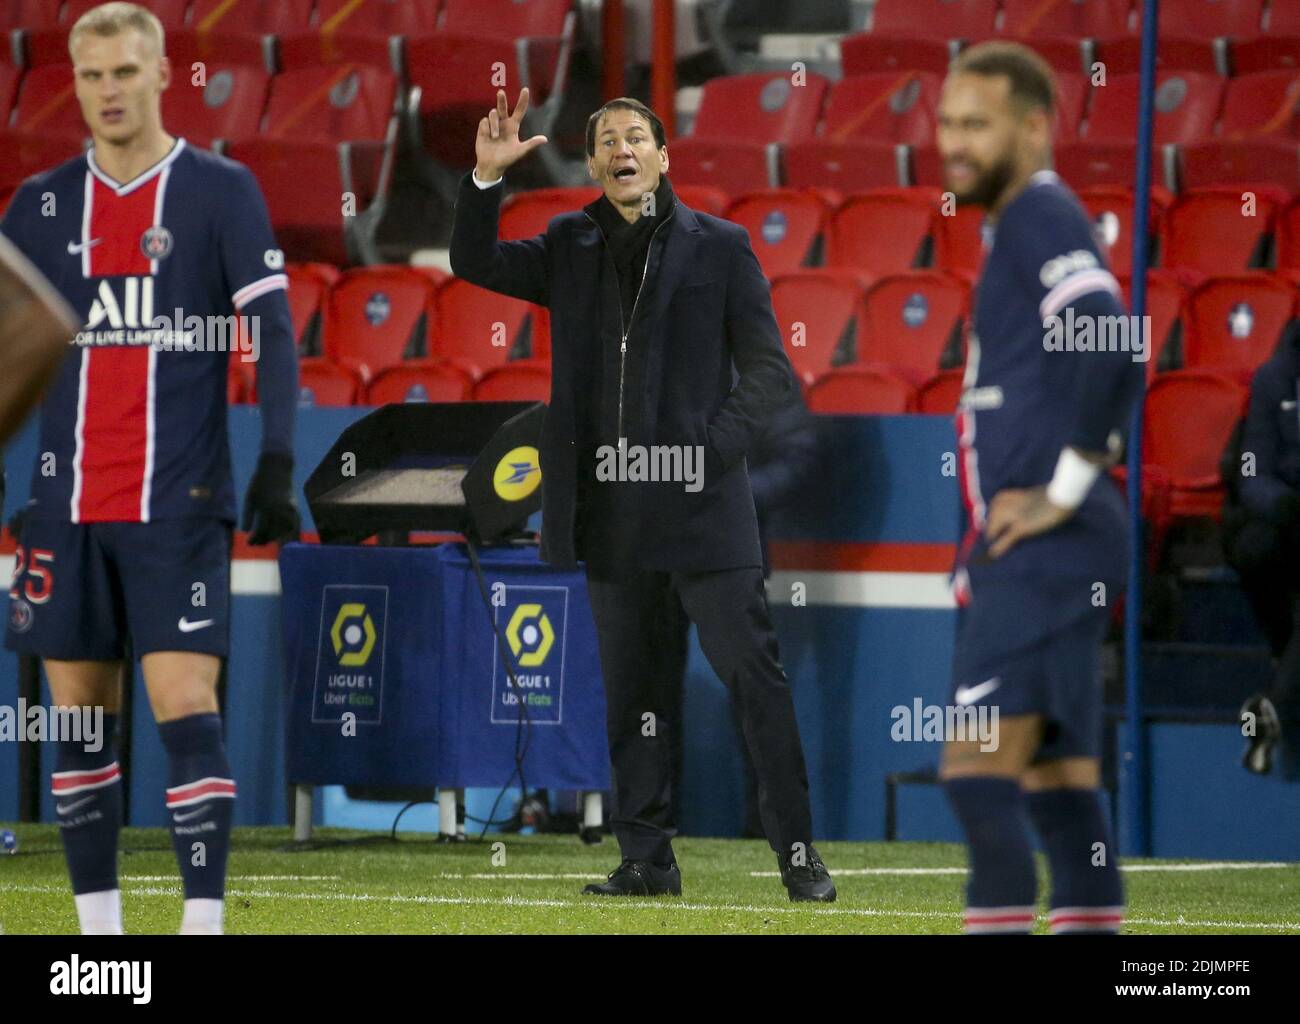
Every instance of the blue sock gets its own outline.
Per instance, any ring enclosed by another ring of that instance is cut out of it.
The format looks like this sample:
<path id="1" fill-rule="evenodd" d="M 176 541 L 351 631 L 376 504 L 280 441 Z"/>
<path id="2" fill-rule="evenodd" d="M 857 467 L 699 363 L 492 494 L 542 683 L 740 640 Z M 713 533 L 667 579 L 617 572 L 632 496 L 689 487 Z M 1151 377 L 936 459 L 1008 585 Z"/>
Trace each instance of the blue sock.
<path id="1" fill-rule="evenodd" d="M 949 802 L 963 827 L 969 850 L 970 872 L 968 881 L 965 929 L 968 934 L 1029 933 L 1035 924 L 1036 879 L 1035 864 L 1022 793 L 1017 780 L 994 777 L 965 777 L 945 781 L 944 786 Z"/>
<path id="2" fill-rule="evenodd" d="M 52 778 L 52 791 L 73 892 L 78 895 L 117 889 L 117 847 L 123 812 L 121 774 L 113 752 L 117 718 L 116 714 L 104 714 L 101 750 L 87 753 L 83 741 L 59 741 L 56 748 L 56 766 Z"/>
<path id="3" fill-rule="evenodd" d="M 1097 790 L 1058 788 L 1028 794 L 1027 802 L 1030 815 L 1049 859 L 1052 881 L 1050 928 L 1052 933 L 1118 933 L 1123 917 L 1123 889 L 1110 828 Z"/>
<path id="4" fill-rule="evenodd" d="M 159 729 L 169 760 L 169 783 L 167 798 L 173 844 L 178 861 L 186 899 L 223 899 L 235 790 L 224 748 L 220 715 L 206 712 L 159 724 Z"/>

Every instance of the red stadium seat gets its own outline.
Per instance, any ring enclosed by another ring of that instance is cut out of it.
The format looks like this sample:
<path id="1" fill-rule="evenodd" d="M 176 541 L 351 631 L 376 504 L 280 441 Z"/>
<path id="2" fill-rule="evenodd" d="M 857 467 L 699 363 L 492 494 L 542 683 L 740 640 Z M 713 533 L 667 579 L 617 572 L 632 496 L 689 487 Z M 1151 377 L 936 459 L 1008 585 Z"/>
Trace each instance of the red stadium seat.
<path id="1" fill-rule="evenodd" d="M 1143 430 L 1143 461 L 1146 468 L 1144 491 L 1154 488 L 1167 490 L 1167 517 L 1220 516 L 1224 495 L 1219 460 L 1248 403 L 1249 391 L 1243 384 L 1218 374 L 1196 370 L 1183 370 L 1161 374 L 1150 383 L 1145 400 Z M 1155 533 L 1163 532 L 1158 522 Z"/>
<path id="2" fill-rule="evenodd" d="M 1130 273 L 1133 254 L 1134 195 L 1132 188 L 1112 185 L 1094 185 L 1078 189 L 1078 196 L 1092 218 L 1097 237 L 1113 273 L 1122 275 Z M 1163 189 L 1155 189 L 1151 194 L 1148 218 L 1148 242 L 1158 236 L 1172 200 Z"/>
<path id="3" fill-rule="evenodd" d="M 772 282 L 771 291 L 773 308 L 787 354 L 798 376 L 807 384 L 837 363 L 847 361 L 847 342 L 852 331 L 861 329 L 865 314 L 865 278 L 852 271 L 824 268 L 815 270 L 804 270 L 782 275 Z"/>
<path id="4" fill-rule="evenodd" d="M 250 400 L 253 375 L 249 364 L 243 362 L 239 353 L 232 350 L 228 364 L 227 381 L 227 403 L 231 405 L 244 404 Z"/>
<path id="5" fill-rule="evenodd" d="M 471 398 L 475 401 L 524 401 L 549 402 L 551 375 L 550 363 L 543 360 L 530 359 L 514 361 L 491 370 L 473 386 Z"/>
<path id="6" fill-rule="evenodd" d="M 31 175 L 47 170 L 77 156 L 83 152 L 83 140 L 77 137 L 32 135 L 0 131 L 0 152 L 5 153 L 5 159 L 0 162 L 0 187 L 15 188 Z"/>
<path id="7" fill-rule="evenodd" d="M 950 38 L 977 39 L 992 35 L 997 11 L 997 0 L 877 0 L 872 15 L 872 33 L 946 39 Z"/>
<path id="8" fill-rule="evenodd" d="M 1075 0 L 1003 0 L 1003 20 L 1002 31 L 1005 35 L 1024 40 L 1034 40 L 1046 37 L 1082 38 L 1121 34 L 1129 31 L 1130 0 L 1090 0 L 1086 3 L 1080 3 Z"/>
<path id="9" fill-rule="evenodd" d="M 905 271 L 922 265 L 926 241 L 930 238 L 939 194 L 933 190 L 918 189 L 884 189 L 850 196 L 830 217 L 826 229 L 825 261 L 826 265 L 857 269 L 873 277 Z M 888 239 L 888 244 L 881 244 L 881 239 Z"/>
<path id="10" fill-rule="evenodd" d="M 1248 74 L 1229 80 L 1221 114 L 1220 135 L 1229 140 L 1275 136 L 1294 139 L 1300 126 L 1300 115 L 1297 111 L 1297 102 L 1300 98 L 1300 71 L 1275 70 Z"/>
<path id="11" fill-rule="evenodd" d="M 1255 369 L 1272 355 L 1284 330 L 1292 317 L 1296 299 L 1295 285 L 1264 271 L 1209 279 L 1196 288 L 1187 301 L 1184 319 L 1184 365 L 1190 369 L 1212 369 L 1247 382 Z"/>
<path id="12" fill-rule="evenodd" d="M 969 205 L 956 206 L 952 215 L 944 215 L 942 209 L 934 221 L 935 243 L 935 266 L 946 271 L 978 275 L 985 254 L 981 232 L 981 226 L 986 211 L 981 207 Z"/>
<path id="13" fill-rule="evenodd" d="M 969 289 L 965 282 L 938 271 L 918 270 L 889 276 L 875 283 L 867 292 L 865 311 L 866 315 L 857 332 L 857 362 L 881 365 L 919 385 L 938 372 L 942 355 L 950 343 L 960 337 L 960 330 L 969 305 Z"/>
<path id="14" fill-rule="evenodd" d="M 895 187 L 907 184 L 907 149 L 890 142 L 855 140 L 838 143 L 813 140 L 786 146 L 782 155 L 785 184 L 797 188 L 827 188 L 846 193 L 865 189 Z"/>
<path id="15" fill-rule="evenodd" d="M 424 148 L 434 158 L 453 167 L 472 167 L 474 138 L 484 111 L 494 106 L 497 88 L 493 67 L 500 65 L 513 93 L 526 84 L 530 89 L 530 131 L 546 133 L 562 101 L 572 48 L 575 20 L 571 0 L 447 0 L 442 23 L 437 31 L 405 38 L 405 59 L 408 79 L 421 90 L 418 117 Z"/>
<path id="16" fill-rule="evenodd" d="M 769 277 L 796 270 L 805 265 L 818 238 L 821 234 L 829 212 L 825 202 L 817 193 L 787 189 L 776 189 L 745 194 L 734 200 L 726 211 L 725 218 L 745 227 L 749 234 L 751 245 L 765 274 Z"/>
<path id="17" fill-rule="evenodd" d="M 1291 272 L 1300 271 L 1300 198 L 1286 206 L 1278 215 L 1275 223 L 1276 239 L 1276 264 L 1279 270 Z"/>
<path id="18" fill-rule="evenodd" d="M 359 3 L 354 0 L 317 0 L 315 26 L 309 31 L 281 35 L 276 42 L 281 67 L 288 69 L 313 65 L 358 62 L 396 70 L 391 40 L 393 36 L 421 35 L 435 31 L 442 0 L 383 0 Z"/>
<path id="19" fill-rule="evenodd" d="M 10 64 L 0 64 L 0 124 L 7 124 L 16 99 L 21 72 L 18 68 Z"/>
<path id="20" fill-rule="evenodd" d="M 364 65 L 319 66 L 282 73 L 273 78 L 264 132 L 267 137 L 298 141 L 333 142 L 344 140 L 383 140 L 391 134 L 397 81 L 392 73 Z"/>
<path id="21" fill-rule="evenodd" d="M 397 85 L 393 74 L 363 65 L 321 66 L 282 74 L 273 78 L 262 137 L 230 145 L 227 155 L 251 167 L 265 193 L 278 239 L 290 259 L 346 263 L 355 258 L 370 262 L 378 261 L 373 249 L 373 232 L 391 178 L 397 126 L 391 113 Z M 343 197 L 354 199 L 345 209 Z"/>
<path id="22" fill-rule="evenodd" d="M 170 32 L 183 27 L 190 0 L 135 0 L 139 5 L 148 9 L 159 19 L 165 32 Z M 60 23 L 69 28 L 83 15 L 95 7 L 101 6 L 104 0 L 67 0 L 62 9 Z"/>
<path id="23" fill-rule="evenodd" d="M 276 70 L 274 47 L 270 45 L 270 37 L 226 32 L 197 32 L 193 27 L 167 33 L 165 43 L 175 74 L 188 77 L 196 71 L 196 64 L 245 65 L 271 72 Z"/>
<path id="24" fill-rule="evenodd" d="M 290 263 L 284 268 L 290 282 L 287 294 L 294 334 L 299 354 L 305 356 L 319 355 L 321 348 L 321 320 L 327 293 L 339 276 L 338 272 L 333 266 L 319 263 Z"/>
<path id="25" fill-rule="evenodd" d="M 1089 78 L 1079 73 L 1058 72 L 1055 76 L 1057 88 L 1057 103 L 1054 122 L 1054 141 L 1063 142 L 1077 137 L 1081 126 L 1092 90 Z"/>
<path id="26" fill-rule="evenodd" d="M 846 77 L 831 87 L 818 141 L 839 143 L 854 139 L 864 139 L 916 145 L 927 144 L 933 140 L 936 108 L 940 85 L 939 77 L 923 72 L 906 71 L 873 73 Z"/>
<path id="27" fill-rule="evenodd" d="M 188 25 L 200 33 L 229 33 L 249 35 L 283 34 L 306 30 L 310 23 L 314 0 L 239 0 L 233 3 L 228 0 L 193 0 Z"/>
<path id="28" fill-rule="evenodd" d="M 260 68 L 244 65 L 214 65 L 206 66 L 204 86 L 195 86 L 190 75 L 177 75 L 162 96 L 163 123 L 182 133 L 191 143 L 210 148 L 216 139 L 235 141 L 255 136 L 259 130 L 269 88 L 270 77 Z"/>
<path id="29" fill-rule="evenodd" d="M 721 217 L 730 201 L 727 193 L 721 189 L 706 185 L 678 184 L 674 183 L 674 194 L 692 209 L 715 216 Z"/>
<path id="30" fill-rule="evenodd" d="M 1164 219 L 1161 235 L 1161 266 L 1179 271 L 1191 282 L 1202 276 L 1218 274 L 1234 274 L 1262 264 L 1275 215 L 1282 205 L 1282 195 L 1261 188 L 1255 195 L 1255 216 L 1246 216 L 1242 189 L 1227 186 L 1186 191 L 1177 199 Z"/>
<path id="31" fill-rule="evenodd" d="M 1300 4 L 1296 4 L 1293 0 L 1272 0 L 1268 18 L 1268 33 L 1272 36 L 1291 36 L 1300 37 Z"/>
<path id="32" fill-rule="evenodd" d="M 467 372 L 444 362 L 433 360 L 415 360 L 384 370 L 370 385 L 367 392 L 367 404 L 376 405 L 410 402 L 460 402 L 468 399 L 473 381 Z"/>
<path id="33" fill-rule="evenodd" d="M 1300 146 L 1293 140 L 1263 138 L 1242 141 L 1208 140 L 1178 147 L 1179 179 L 1184 189 L 1231 184 L 1243 184 L 1253 187 L 1272 185 L 1288 192 L 1300 191 Z"/>
<path id="34" fill-rule="evenodd" d="M 1186 298 L 1186 290 L 1173 272 L 1158 270 L 1151 270 L 1147 272 L 1146 313 L 1151 319 L 1151 352 L 1146 368 L 1148 381 L 1160 369 L 1163 356 L 1173 335 L 1174 329 L 1181 319 Z M 1126 309 L 1132 310 L 1131 274 L 1118 277 L 1123 294 Z"/>
<path id="35" fill-rule="evenodd" d="M 930 379 L 920 390 L 917 411 L 924 414 L 943 415 L 955 415 L 963 389 L 964 369 L 952 369 L 940 373 Z"/>
<path id="36" fill-rule="evenodd" d="M 1054 148 L 1055 168 L 1064 181 L 1076 190 L 1097 185 L 1113 185 L 1132 188 L 1136 173 L 1136 148 L 1134 142 L 1094 142 L 1067 141 Z M 1153 180 L 1160 180 L 1160 171 L 1158 166 L 1153 166 Z M 1153 165 L 1158 165 L 1158 160 L 1153 158 Z"/>
<path id="37" fill-rule="evenodd" d="M 357 371 L 366 383 L 382 370 L 407 358 L 423 358 L 433 354 L 429 341 L 436 323 L 436 294 L 434 285 L 426 275 L 404 265 L 380 266 L 353 269 L 344 273 L 331 289 L 325 301 L 323 324 L 323 352 L 330 360 L 347 369 Z"/>
<path id="38" fill-rule="evenodd" d="M 881 368 L 865 366 L 844 366 L 824 373 L 807 390 L 807 404 L 810 411 L 817 414 L 844 415 L 900 415 L 914 412 L 917 407 L 917 389 L 908 381 Z"/>
<path id="39" fill-rule="evenodd" d="M 698 114 L 691 135 L 669 141 L 671 172 L 674 182 L 709 185 L 734 194 L 779 185 L 777 167 L 777 146 L 809 141 L 817 124 L 828 84 L 824 77 L 810 73 L 804 85 L 794 86 L 787 72 L 734 75 L 710 79 L 703 87 Z"/>
<path id="40" fill-rule="evenodd" d="M 488 291 L 461 278 L 452 278 L 437 290 L 438 328 L 432 335 L 431 354 L 457 364 L 476 378 L 511 359 L 536 354 L 527 350 L 525 334 L 531 335 L 532 327 L 537 323 L 536 308 L 529 303 Z"/>
<path id="41" fill-rule="evenodd" d="M 1161 35 L 1157 50 L 1157 71 L 1182 72 L 1195 72 L 1211 75 L 1222 73 L 1214 40 L 1207 38 L 1191 38 Z M 1140 71 L 1141 37 L 1136 35 L 1124 35 L 1097 40 L 1093 59 L 1104 64 L 1108 75 L 1136 74 Z"/>
<path id="42" fill-rule="evenodd" d="M 859 33 L 842 39 L 840 43 L 840 60 L 842 73 L 845 77 L 869 73 L 917 71 L 929 73 L 941 78 L 946 75 L 951 58 L 947 42 L 940 39 L 881 35 L 874 33 Z"/>
<path id="43" fill-rule="evenodd" d="M 1213 76 L 1191 72 L 1165 71 L 1157 75 L 1154 138 L 1156 144 L 1190 142 L 1210 135 L 1220 108 L 1223 88 L 1222 80 Z M 1117 141 L 1131 143 L 1137 136 L 1139 75 L 1109 75 L 1107 86 L 1094 90 L 1084 137 L 1090 141 Z"/>
<path id="44" fill-rule="evenodd" d="M 89 135 L 74 90 L 73 74 L 70 63 L 30 68 L 23 77 L 10 125 L 12 130 L 27 134 L 38 134 L 48 137 L 82 138 Z"/>
<path id="45" fill-rule="evenodd" d="M 1162 38 L 1168 32 L 1176 32 L 1181 35 L 1208 38 L 1227 36 L 1251 37 L 1260 33 L 1264 0 L 1161 0 L 1159 14 L 1160 34 Z"/>
<path id="46" fill-rule="evenodd" d="M 7 31 L 20 28 L 27 29 L 47 29 L 57 26 L 62 0 L 3 0 L 0 4 L 0 30 Z"/>
<path id="47" fill-rule="evenodd" d="M 1281 35 L 1271 33 L 1250 39 L 1235 39 L 1231 41 L 1230 60 L 1234 73 L 1240 75 L 1269 70 L 1300 70 L 1300 34 Z M 1276 10 L 1271 18 L 1276 22 L 1277 14 Z"/>
<path id="48" fill-rule="evenodd" d="M 347 370 L 321 358 L 309 358 L 299 360 L 299 406 L 348 406 L 356 404 L 360 390 L 356 376 Z"/>
<path id="49" fill-rule="evenodd" d="M 579 187 L 575 188 L 544 188 L 518 192 L 505 198 L 502 204 L 499 225 L 499 237 L 508 240 L 531 238 L 544 233 L 551 219 L 565 213 L 575 212 L 601 196 L 601 190 L 594 187 Z"/>

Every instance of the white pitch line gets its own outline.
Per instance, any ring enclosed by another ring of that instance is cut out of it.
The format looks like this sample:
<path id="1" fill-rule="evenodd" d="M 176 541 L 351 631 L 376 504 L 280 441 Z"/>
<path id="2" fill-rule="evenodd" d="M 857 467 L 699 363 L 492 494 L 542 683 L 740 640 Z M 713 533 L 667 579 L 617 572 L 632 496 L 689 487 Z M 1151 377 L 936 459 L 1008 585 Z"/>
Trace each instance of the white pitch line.
<path id="1" fill-rule="evenodd" d="M 283 893 L 255 890 L 227 892 L 228 898 L 255 898 L 333 902 L 362 902 L 431 905 L 586 908 L 609 907 L 609 903 L 598 897 L 581 900 L 546 899 L 515 897 L 469 897 L 327 893 Z M 696 904 L 667 900 L 653 899 L 623 902 L 618 905 L 619 910 L 710 912 L 731 912 L 765 914 L 793 914 L 817 916 L 834 916 L 843 915 L 873 918 L 915 918 L 960 920 L 961 912 L 886 910 L 863 908 L 817 906 L 798 908 L 793 907 L 722 904 Z M 1133 918 L 1124 923 L 1165 927 L 1276 930 L 1300 933 L 1300 922 L 1253 922 L 1191 921 L 1180 918 L 1176 920 Z M 67 894 L 65 887 L 0 884 L 0 891 Z M 128 889 L 128 895 L 177 897 L 182 893 L 179 887 L 149 887 Z"/>
<path id="2" fill-rule="evenodd" d="M 1119 869 L 1126 872 L 1184 872 L 1230 870 L 1282 869 L 1300 867 L 1296 864 L 1279 862 L 1207 862 L 1191 864 L 1171 864 L 1137 865 L 1121 864 Z M 837 868 L 832 873 L 833 877 L 882 875 L 893 876 L 936 875 L 966 875 L 969 869 L 962 867 L 939 867 L 932 868 Z M 780 878 L 779 872 L 765 871 L 750 871 L 750 877 L 763 878 Z"/>
<path id="3" fill-rule="evenodd" d="M 343 878 L 338 875 L 272 875 L 227 875 L 227 881 L 337 881 Z M 122 876 L 122 881 L 145 882 L 178 882 L 178 875 L 130 875 Z"/>

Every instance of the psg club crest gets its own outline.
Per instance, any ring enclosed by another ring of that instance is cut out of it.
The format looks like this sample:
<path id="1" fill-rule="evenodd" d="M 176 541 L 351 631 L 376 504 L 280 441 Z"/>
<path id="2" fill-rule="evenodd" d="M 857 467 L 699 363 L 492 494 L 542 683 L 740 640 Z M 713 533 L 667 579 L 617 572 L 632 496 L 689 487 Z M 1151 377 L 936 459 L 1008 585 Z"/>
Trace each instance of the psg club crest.
<path id="1" fill-rule="evenodd" d="M 10 612 L 10 625 L 12 630 L 17 633 L 25 633 L 31 628 L 33 620 L 33 612 L 31 606 L 21 598 L 16 598 L 11 601 Z"/>
<path id="2" fill-rule="evenodd" d="M 141 237 L 141 250 L 146 257 L 152 260 L 160 260 L 169 255 L 173 246 L 173 238 L 171 232 L 165 227 L 158 224 L 147 229 Z"/>

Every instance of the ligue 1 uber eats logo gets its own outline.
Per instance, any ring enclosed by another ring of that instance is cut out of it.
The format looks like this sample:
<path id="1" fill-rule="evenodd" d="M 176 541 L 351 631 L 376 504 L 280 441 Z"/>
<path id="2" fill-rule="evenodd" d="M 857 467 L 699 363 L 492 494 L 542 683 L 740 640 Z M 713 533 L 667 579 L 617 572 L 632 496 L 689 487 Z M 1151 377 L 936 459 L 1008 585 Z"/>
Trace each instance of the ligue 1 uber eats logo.
<path id="1" fill-rule="evenodd" d="M 340 605 L 329 632 L 330 641 L 340 670 L 362 669 L 370 662 L 376 646 L 377 633 L 373 619 L 364 603 L 348 602 Z M 370 708 L 376 702 L 373 694 L 374 678 L 367 672 L 341 671 L 329 675 L 328 688 L 337 692 L 326 695 L 326 703 L 342 703 L 351 708 Z"/>

